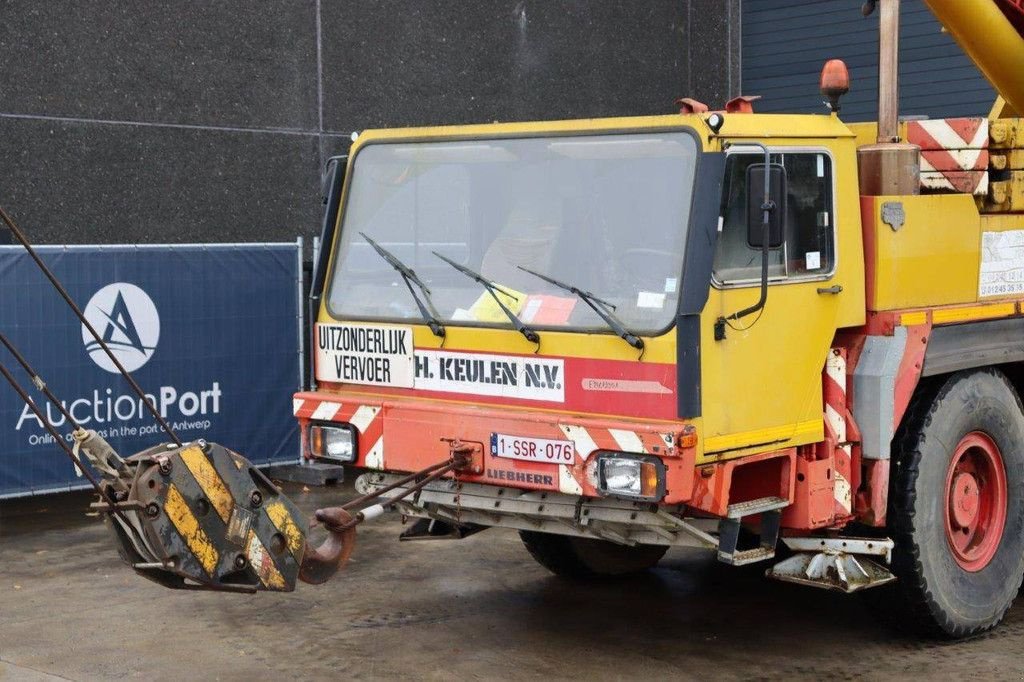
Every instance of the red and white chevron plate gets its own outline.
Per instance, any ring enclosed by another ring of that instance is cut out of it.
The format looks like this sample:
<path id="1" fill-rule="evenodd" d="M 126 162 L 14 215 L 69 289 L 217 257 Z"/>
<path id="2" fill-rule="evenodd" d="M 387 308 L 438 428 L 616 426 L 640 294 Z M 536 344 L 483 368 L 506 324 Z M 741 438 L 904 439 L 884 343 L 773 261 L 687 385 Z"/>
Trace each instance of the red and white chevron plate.
<path id="1" fill-rule="evenodd" d="M 921 186 L 925 189 L 981 195 L 988 193 L 989 137 L 989 124 L 986 118 L 955 118 L 930 120 L 912 121 L 907 122 L 907 140 L 921 147 Z"/>

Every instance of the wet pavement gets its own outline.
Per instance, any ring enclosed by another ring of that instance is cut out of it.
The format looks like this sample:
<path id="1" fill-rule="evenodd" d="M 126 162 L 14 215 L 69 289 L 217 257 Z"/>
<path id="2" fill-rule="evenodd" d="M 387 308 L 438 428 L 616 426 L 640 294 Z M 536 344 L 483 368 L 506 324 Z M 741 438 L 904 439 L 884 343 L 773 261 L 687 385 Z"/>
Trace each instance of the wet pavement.
<path id="1" fill-rule="evenodd" d="M 483 679 L 623 679 L 932 678 L 1022 679 L 1024 671 L 1024 609 L 1019 603 L 995 632 L 967 642 L 919 641 L 888 629 L 858 598 L 766 581 L 758 568 L 735 569 L 715 562 L 705 551 L 673 549 L 649 575 L 579 586 L 558 580 L 532 561 L 514 532 L 494 529 L 459 541 L 399 542 L 400 520 L 392 516 L 363 527 L 349 570 L 325 586 L 300 585 L 295 593 L 247 595 L 171 592 L 138 577 L 121 564 L 100 520 L 85 515 L 89 495 L 68 494 L 0 503 L 0 680 L 97 679 Z M 285 490 L 307 511 L 352 496 L 350 488 L 304 489 L 288 484 Z"/>

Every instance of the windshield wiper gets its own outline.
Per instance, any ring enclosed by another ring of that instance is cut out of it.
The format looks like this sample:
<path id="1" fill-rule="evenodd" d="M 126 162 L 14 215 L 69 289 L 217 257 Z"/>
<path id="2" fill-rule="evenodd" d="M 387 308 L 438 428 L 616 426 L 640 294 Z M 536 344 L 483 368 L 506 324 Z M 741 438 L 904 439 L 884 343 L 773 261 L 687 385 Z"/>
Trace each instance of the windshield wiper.
<path id="1" fill-rule="evenodd" d="M 503 303 L 498 295 L 499 292 L 515 300 L 517 298 L 506 290 L 491 282 L 478 273 L 466 267 L 459 264 L 434 250 L 434 255 L 445 261 L 460 272 L 480 283 L 487 291 L 512 323 L 515 329 L 519 332 L 529 341 L 538 344 L 540 339 L 539 334 L 524 323 Z"/>
<path id="2" fill-rule="evenodd" d="M 412 269 L 394 255 L 364 233 L 358 232 L 373 248 L 376 252 L 400 274 L 414 299 L 424 321 L 435 336 L 443 338 L 446 332 L 445 328 L 438 320 L 438 314 L 431 301 L 429 288 L 421 281 Z M 426 300 L 426 305 L 413 288 L 413 283 L 421 290 Z"/>
<path id="3" fill-rule="evenodd" d="M 576 295 L 595 311 L 608 326 L 630 345 L 639 350 L 644 349 L 644 340 L 627 330 L 624 325 L 612 312 L 615 306 L 591 293 L 529 269 L 522 266 L 516 266 L 520 269 L 560 288 Z"/>

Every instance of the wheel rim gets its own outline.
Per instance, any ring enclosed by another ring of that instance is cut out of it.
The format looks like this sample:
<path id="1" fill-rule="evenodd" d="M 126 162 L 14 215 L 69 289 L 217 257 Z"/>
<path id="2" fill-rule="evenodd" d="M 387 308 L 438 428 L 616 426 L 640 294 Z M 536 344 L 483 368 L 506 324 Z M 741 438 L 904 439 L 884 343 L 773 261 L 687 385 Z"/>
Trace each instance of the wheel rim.
<path id="1" fill-rule="evenodd" d="M 989 564 L 999 547 L 1005 525 L 1007 510 L 1007 489 L 1005 469 L 1000 451 L 989 435 L 975 431 L 963 437 L 954 452 L 946 477 L 945 522 L 946 535 L 953 557 L 962 568 L 971 572 L 979 571 Z"/>

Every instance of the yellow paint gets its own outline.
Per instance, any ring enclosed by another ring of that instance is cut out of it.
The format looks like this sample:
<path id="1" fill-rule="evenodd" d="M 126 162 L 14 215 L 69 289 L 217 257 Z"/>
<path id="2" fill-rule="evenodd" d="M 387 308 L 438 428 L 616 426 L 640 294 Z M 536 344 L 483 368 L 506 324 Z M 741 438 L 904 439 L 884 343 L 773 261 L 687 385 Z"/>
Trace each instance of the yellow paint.
<path id="1" fill-rule="evenodd" d="M 273 559 L 254 531 L 250 530 L 247 542 L 247 552 L 248 560 L 263 584 L 270 589 L 284 590 L 286 583 L 285 579 L 275 565 Z"/>
<path id="2" fill-rule="evenodd" d="M 924 0 L 926 4 L 997 91 L 1016 111 L 1024 111 L 1024 80 L 1021 76 L 1021 66 L 1024 62 L 1024 40 L 995 2 L 966 2 L 962 0 Z"/>
<path id="3" fill-rule="evenodd" d="M 175 528 L 185 541 L 190 550 L 202 566 L 208 575 L 212 577 L 219 560 L 219 553 L 202 528 L 175 485 L 170 484 L 168 491 L 164 509 Z"/>
<path id="4" fill-rule="evenodd" d="M 833 158 L 835 183 L 835 221 L 837 228 L 837 271 L 830 278 L 772 284 L 766 308 L 756 324 L 751 316 L 735 323 L 742 330 L 728 330 L 725 341 L 713 340 L 714 320 L 751 304 L 758 296 L 758 286 L 712 290 L 701 317 L 703 416 L 698 422 L 701 449 L 730 450 L 719 459 L 819 441 L 823 436 L 821 393 L 821 372 L 836 329 L 864 324 L 865 314 L 863 254 L 857 185 L 856 140 L 852 131 L 835 116 L 757 115 L 727 115 L 720 137 L 712 137 L 701 116 L 674 116 L 364 131 L 352 149 L 350 169 L 362 146 L 378 141 L 592 132 L 629 129 L 642 130 L 690 125 L 700 134 L 704 150 L 721 150 L 723 139 L 760 141 L 779 151 L 791 148 L 826 150 Z M 637 362 L 638 352 L 614 335 L 545 331 L 538 355 Z M 533 354 L 535 347 L 514 330 L 448 325 L 445 349 L 522 354 Z M 675 329 L 657 337 L 645 337 L 644 362 L 674 363 L 676 358 Z M 413 325 L 416 347 L 437 348 L 441 342 L 423 324 Z M 818 287 L 842 286 L 840 295 L 818 294 Z M 335 322 L 322 305 L 318 321 Z M 470 398 L 455 403 L 472 404 L 480 401 Z M 526 408 L 529 413 L 555 412 Z"/>
<path id="5" fill-rule="evenodd" d="M 912 196 L 889 196 L 866 198 L 865 202 L 874 218 L 865 222 L 866 238 L 874 240 L 876 254 L 873 280 L 867 287 L 875 293 L 867 302 L 869 310 L 893 310 L 953 304 L 972 303 L 977 301 L 980 260 L 981 221 L 973 197 L 962 194 Z M 887 202 L 901 202 L 906 220 L 897 231 L 881 220 L 882 205 Z"/>
<path id="6" fill-rule="evenodd" d="M 1010 170 L 1001 176 L 1007 179 L 991 181 L 985 204 L 986 210 L 1018 213 L 1024 211 L 1024 170 Z"/>
<path id="7" fill-rule="evenodd" d="M 932 316 L 933 324 L 937 325 L 1013 316 L 1017 311 L 1016 303 L 1001 303 L 1001 304 L 942 309 L 933 310 Z"/>
<path id="8" fill-rule="evenodd" d="M 832 154 L 835 183 L 835 223 L 837 227 L 837 265 L 835 274 L 828 279 L 796 280 L 769 285 L 767 304 L 758 320 L 757 313 L 732 323 L 737 329 L 726 329 L 726 339 L 716 342 L 712 329 L 716 320 L 755 303 L 759 295 L 759 283 L 740 288 L 712 289 L 701 317 L 702 334 L 701 345 L 703 408 L 705 451 L 750 447 L 754 450 L 728 455 L 735 456 L 820 441 L 823 437 L 821 372 L 837 329 L 865 323 L 863 252 L 860 223 L 855 144 L 853 137 L 821 140 L 812 145 L 805 140 L 799 147 L 828 150 Z M 843 288 L 838 295 L 818 293 L 818 289 L 837 285 Z M 762 140 L 776 150 L 775 140 Z M 777 439 L 785 442 L 759 445 Z"/>
<path id="9" fill-rule="evenodd" d="M 382 141 L 471 138 L 669 128 L 688 125 L 698 132 L 705 150 L 721 150 L 723 140 L 761 141 L 776 150 L 791 148 L 827 150 L 834 163 L 837 268 L 831 278 L 771 284 L 767 305 L 758 319 L 752 316 L 735 322 L 722 341 L 713 339 L 714 321 L 756 301 L 758 285 L 735 288 L 712 288 L 701 318 L 701 372 L 703 415 L 698 421 L 700 457 L 716 460 L 820 441 L 823 437 L 821 382 L 822 367 L 837 330 L 863 325 L 866 311 L 864 244 L 857 179 L 856 147 L 875 142 L 876 123 L 845 126 L 836 116 L 728 115 L 719 137 L 712 136 L 700 115 L 651 117 L 365 131 L 353 146 L 350 165 L 364 145 Z M 971 196 L 930 196 L 882 197 L 865 202 L 872 214 L 867 220 L 876 249 L 871 310 L 888 310 L 977 303 L 981 218 Z M 545 331 L 538 355 L 636 362 L 637 352 L 612 334 Z M 532 355 L 535 346 L 513 330 L 462 326 L 449 324 L 445 349 Z M 646 338 L 645 362 L 675 363 L 675 331 L 670 329 L 663 335 Z M 1010 314 L 1005 309 L 976 306 L 971 310 L 939 311 L 936 324 Z M 901 201 L 906 222 L 897 232 L 879 219 L 882 202 Z M 416 347 L 437 348 L 441 342 L 423 324 L 413 326 Z M 928 321 L 928 311 L 910 311 L 901 317 L 902 324 L 922 324 Z M 1020 229 L 1020 218 L 994 223 L 984 229 Z M 529 408 L 502 408 L 531 413 L 561 414 L 565 411 Z M 843 287 L 839 295 L 818 294 L 818 288 Z M 324 323 L 334 321 L 323 306 L 318 319 Z M 473 404 L 480 401 L 469 396 L 452 404 Z"/>
<path id="10" fill-rule="evenodd" d="M 1017 302 L 1005 302 L 987 305 L 960 306 L 943 308 L 937 308 L 931 311 L 931 320 L 933 324 L 938 325 L 958 323 L 1014 316 L 1019 313 Z M 922 310 L 902 313 L 900 319 L 900 326 L 913 326 L 927 323 L 929 319 L 929 311 Z"/>
<path id="11" fill-rule="evenodd" d="M 378 141 L 393 140 L 480 138 L 537 134 L 578 133 L 626 130 L 644 130 L 689 127 L 693 128 L 703 140 L 705 149 L 717 148 L 717 140 L 708 141 L 709 130 L 704 122 L 705 116 L 672 114 L 660 116 L 630 117 L 552 121 L 504 123 L 368 130 L 362 132 L 350 151 L 350 164 L 362 146 Z M 787 140 L 797 140 L 853 137 L 851 129 L 832 115 L 759 114 L 754 116 L 726 114 L 726 121 L 719 133 L 722 138 L 770 139 L 772 144 Z"/>
<path id="12" fill-rule="evenodd" d="M 794 425 L 789 425 L 756 431 L 709 438 L 705 444 L 704 455 L 698 458 L 698 464 L 725 460 L 765 451 L 788 447 L 796 443 L 817 442 L 823 438 L 823 420 L 819 418 Z"/>
<path id="13" fill-rule="evenodd" d="M 289 550 L 297 560 L 301 560 L 305 540 L 305 536 L 296 524 L 284 504 L 280 502 L 275 502 L 266 506 L 266 511 L 270 519 L 279 532 L 285 537 Z"/>
<path id="14" fill-rule="evenodd" d="M 690 127 L 696 131 L 705 150 L 720 151 L 722 139 L 711 137 L 702 115 L 675 115 L 538 122 L 369 130 L 362 132 L 350 151 L 349 164 L 343 195 L 347 195 L 352 176 L 352 166 L 362 146 L 381 141 L 475 138 L 630 130 L 636 131 Z M 728 115 L 720 132 L 722 137 L 745 139 L 761 138 L 773 145 L 808 145 L 808 138 L 820 138 L 830 145 L 838 139 L 852 140 L 850 129 L 833 115 L 759 114 L 755 115 Z M 576 357 L 610 360 L 636 361 L 638 352 L 612 333 L 586 334 L 548 330 L 543 333 L 539 356 Z M 514 330 L 447 325 L 444 346 L 446 350 L 457 350 L 533 354 L 537 347 Z M 676 357 L 674 329 L 665 334 L 655 337 L 645 336 L 644 362 L 675 363 Z M 440 348 L 441 341 L 424 324 L 414 324 L 414 342 L 417 347 Z M 338 322 L 327 312 L 325 300 L 317 318 L 319 322 Z M 333 252 L 328 267 L 333 270 Z"/>
<path id="15" fill-rule="evenodd" d="M 225 524 L 229 522 L 233 506 L 232 496 L 209 460 L 199 447 L 192 445 L 179 452 L 181 458 L 211 504 Z"/>
<path id="16" fill-rule="evenodd" d="M 858 122 L 848 124 L 849 128 L 855 137 L 856 147 L 877 144 L 878 126 L 876 121 L 869 121 L 867 122 Z M 901 121 L 898 126 L 898 134 L 901 140 L 907 140 L 907 126 L 905 121 Z"/>
<path id="17" fill-rule="evenodd" d="M 900 324 L 903 326 L 912 326 L 924 324 L 928 322 L 928 316 L 926 311 L 916 311 L 918 312 L 903 313 L 900 318 Z"/>
<path id="18" fill-rule="evenodd" d="M 989 113 L 988 118 L 993 120 L 998 119 L 1015 118 L 1019 117 L 1019 113 L 1010 106 L 1001 96 L 997 96 L 996 100 L 993 105 Z"/>
<path id="19" fill-rule="evenodd" d="M 1020 215 L 998 214 L 987 214 L 980 216 L 981 232 L 998 232 L 1024 229 L 1024 216 Z"/>

